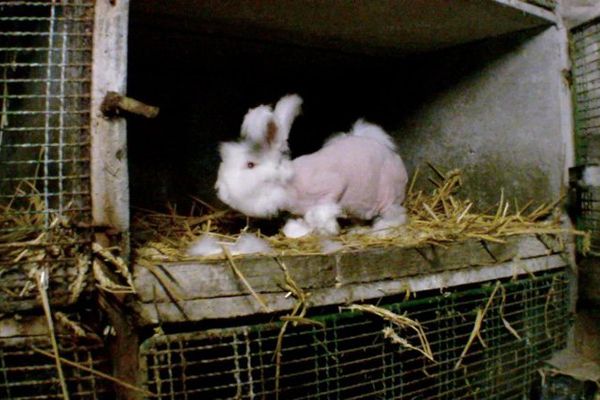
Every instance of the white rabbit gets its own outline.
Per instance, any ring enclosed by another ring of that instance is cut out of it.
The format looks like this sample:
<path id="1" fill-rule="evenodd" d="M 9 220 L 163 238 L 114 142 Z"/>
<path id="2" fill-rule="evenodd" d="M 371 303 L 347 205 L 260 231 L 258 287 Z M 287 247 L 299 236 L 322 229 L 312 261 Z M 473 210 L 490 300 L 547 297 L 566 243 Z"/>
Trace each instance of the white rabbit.
<path id="1" fill-rule="evenodd" d="M 358 119 L 349 133 L 335 135 L 317 152 L 290 160 L 287 141 L 290 129 L 294 119 L 300 112 L 302 100 L 298 95 L 288 95 L 279 100 L 274 109 L 265 105 L 249 110 L 242 124 L 240 141 L 223 143 L 220 147 L 222 162 L 219 168 L 216 186 L 218 197 L 225 203 L 249 216 L 266 218 L 274 216 L 284 210 L 303 218 L 289 220 L 283 230 L 287 237 L 298 237 L 313 233 L 331 235 L 338 234 L 339 228 L 336 218 L 345 216 L 374 221 L 373 229 L 377 231 L 406 224 L 406 211 L 402 204 L 404 200 L 407 181 L 407 172 L 391 138 L 378 126 Z"/>

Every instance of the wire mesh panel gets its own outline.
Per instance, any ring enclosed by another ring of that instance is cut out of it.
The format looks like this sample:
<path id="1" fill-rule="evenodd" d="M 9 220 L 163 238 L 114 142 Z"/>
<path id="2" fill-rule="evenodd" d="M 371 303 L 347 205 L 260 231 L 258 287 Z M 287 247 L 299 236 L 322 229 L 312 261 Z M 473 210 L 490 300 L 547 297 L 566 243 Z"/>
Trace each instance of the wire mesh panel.
<path id="1" fill-rule="evenodd" d="M 583 165 L 600 165 L 600 21 L 595 21 L 575 30 L 573 34 L 572 52 L 573 60 L 573 71 L 575 102 L 575 117 L 578 164 Z"/>
<path id="2" fill-rule="evenodd" d="M 393 326 L 377 316 L 349 311 L 312 317 L 324 325 L 298 326 L 287 330 L 282 340 L 279 374 L 275 355 L 281 324 L 270 324 L 211 330 L 201 332 L 155 336 L 142 344 L 140 355 L 148 389 L 156 393 L 160 399 L 247 399 L 270 398 L 291 399 L 518 399 L 527 398 L 540 361 L 551 356 L 554 351 L 565 346 L 570 317 L 568 309 L 568 279 L 563 269 L 536 276 L 504 282 L 498 286 L 492 282 L 481 286 L 466 286 L 457 288 L 451 292 L 420 294 L 413 299 L 379 306 L 419 322 L 423 328 L 435 361 L 429 360 L 420 352 L 386 338 L 382 330 Z M 413 330 L 394 327 L 395 333 L 414 347 L 422 347 L 418 334 Z"/>
<path id="3" fill-rule="evenodd" d="M 600 165 L 600 19 L 586 24 L 574 30 L 572 34 L 572 44 L 575 122 L 577 161 L 580 166 L 595 166 Z M 578 183 L 577 194 L 578 224 L 580 228 L 591 232 L 592 254 L 600 254 L 600 188 L 592 185 Z"/>
<path id="4" fill-rule="evenodd" d="M 0 299 L 1 309 L 10 309 L 12 300 L 32 298 L 31 282 L 27 283 L 32 270 L 41 266 L 47 266 L 52 270 L 50 288 L 55 291 L 54 300 L 60 299 L 82 268 L 87 265 L 89 237 L 81 227 L 89 225 L 90 215 L 89 145 L 90 87 L 94 0 L 50 0 L 44 1 L 0 0 L 0 275 Z"/>
<path id="5" fill-rule="evenodd" d="M 53 352 L 47 338 L 24 338 L 22 339 L 6 339 L 0 340 L 0 398 L 16 400 L 53 399 L 63 399 L 60 382 L 54 359 L 46 357 L 35 352 L 31 347 Z M 88 372 L 63 364 L 63 370 L 69 393 L 70 399 L 114 399 L 111 384 Z M 77 363 L 85 367 L 105 372 L 109 371 L 110 364 L 101 342 L 93 342 L 81 340 L 75 341 L 63 337 L 59 342 L 59 350 L 61 357 Z"/>
<path id="6" fill-rule="evenodd" d="M 579 205 L 578 209 L 579 213 L 579 220 L 578 224 L 580 229 L 591 232 L 591 243 L 590 250 L 592 255 L 600 255 L 600 187 L 585 186 L 585 187 L 578 187 L 578 197 Z"/>

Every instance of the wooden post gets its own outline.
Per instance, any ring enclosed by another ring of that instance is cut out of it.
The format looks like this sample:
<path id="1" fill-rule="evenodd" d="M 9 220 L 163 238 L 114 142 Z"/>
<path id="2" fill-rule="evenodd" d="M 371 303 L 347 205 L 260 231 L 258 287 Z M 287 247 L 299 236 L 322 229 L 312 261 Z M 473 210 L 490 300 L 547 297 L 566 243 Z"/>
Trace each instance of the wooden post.
<path id="1" fill-rule="evenodd" d="M 126 122 L 124 118 L 106 118 L 102 112 L 101 105 L 108 92 L 126 93 L 126 86 L 129 0 L 96 0 L 95 12 L 91 114 L 91 159 L 92 213 L 94 226 L 109 226 L 114 228 L 113 234 L 97 233 L 95 240 L 103 246 L 120 245 L 123 257 L 127 258 L 129 248 L 128 238 L 129 224 L 129 187 L 127 163 Z M 113 365 L 113 376 L 135 386 L 139 386 L 137 366 L 138 358 L 137 337 L 127 319 L 114 310 L 118 307 L 119 299 L 111 298 L 102 300 L 100 305 L 108 315 L 116 332 L 110 346 Z M 138 400 L 144 397 L 138 392 L 118 389 L 116 398 L 120 400 Z"/>
<path id="2" fill-rule="evenodd" d="M 92 86 L 91 141 L 92 212 L 95 225 L 112 226 L 123 232 L 127 232 L 129 228 L 129 188 L 127 164 L 126 123 L 125 119 L 109 119 L 104 116 L 101 109 L 102 102 L 108 92 L 126 93 L 128 14 L 129 0 L 119 0 L 113 5 L 107 0 L 98 0 L 96 4 L 95 14 Z"/>

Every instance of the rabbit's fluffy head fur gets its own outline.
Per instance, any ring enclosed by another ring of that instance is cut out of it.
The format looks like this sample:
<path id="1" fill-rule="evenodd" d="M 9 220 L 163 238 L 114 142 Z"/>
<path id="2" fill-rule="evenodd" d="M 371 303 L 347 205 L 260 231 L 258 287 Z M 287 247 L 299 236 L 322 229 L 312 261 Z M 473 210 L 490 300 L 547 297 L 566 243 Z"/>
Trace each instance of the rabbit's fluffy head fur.
<path id="1" fill-rule="evenodd" d="M 287 186 L 293 175 L 293 169 L 287 150 L 287 140 L 293 120 L 299 113 L 302 100 L 296 94 L 282 97 L 273 110 L 270 106 L 262 105 L 248 111 L 242 124 L 240 141 L 222 143 L 220 147 L 221 162 L 215 187 L 219 198 L 231 207 L 249 216 L 265 218 L 273 216 L 286 207 L 288 200 Z"/>

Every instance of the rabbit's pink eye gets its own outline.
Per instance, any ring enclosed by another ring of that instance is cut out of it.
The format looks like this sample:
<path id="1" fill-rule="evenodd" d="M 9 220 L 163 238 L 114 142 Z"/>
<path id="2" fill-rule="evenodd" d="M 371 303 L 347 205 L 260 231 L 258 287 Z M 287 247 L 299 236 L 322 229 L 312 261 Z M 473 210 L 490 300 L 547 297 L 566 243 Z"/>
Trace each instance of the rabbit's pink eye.
<path id="1" fill-rule="evenodd" d="M 252 162 L 248 162 L 247 165 L 248 168 L 251 169 L 255 167 L 255 163 Z"/>

